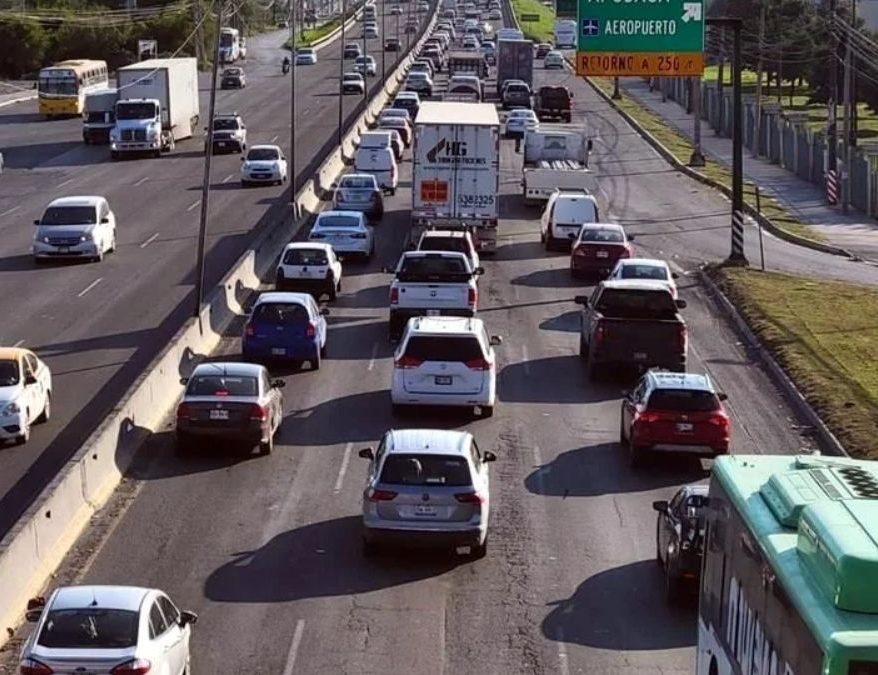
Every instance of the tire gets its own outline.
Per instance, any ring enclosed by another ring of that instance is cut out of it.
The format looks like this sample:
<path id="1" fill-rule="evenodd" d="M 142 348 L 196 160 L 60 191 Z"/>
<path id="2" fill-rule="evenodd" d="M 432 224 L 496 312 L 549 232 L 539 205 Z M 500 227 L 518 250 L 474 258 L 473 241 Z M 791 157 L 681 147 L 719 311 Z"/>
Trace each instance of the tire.
<path id="1" fill-rule="evenodd" d="M 660 526 L 657 520 L 656 531 L 656 561 L 661 568 L 664 564 L 661 555 L 659 541 L 659 528 Z"/>
<path id="2" fill-rule="evenodd" d="M 581 358 L 587 359 L 589 354 L 589 348 L 587 344 L 584 340 L 581 333 L 580 335 L 579 344 L 579 354 Z"/>
<path id="3" fill-rule="evenodd" d="M 320 349 L 320 358 L 322 359 L 327 357 L 328 351 L 328 345 L 326 342 Z"/>
<path id="4" fill-rule="evenodd" d="M 98 263 L 102 262 L 104 257 L 104 252 L 102 248 L 100 248 L 95 256 L 92 257 L 92 261 Z"/>
<path id="5" fill-rule="evenodd" d="M 339 289 L 339 285 L 333 281 L 332 284 L 327 292 L 328 297 L 330 301 L 336 301 Z"/>
<path id="6" fill-rule="evenodd" d="M 480 544 L 471 547 L 471 550 L 469 556 L 470 560 L 478 560 L 482 559 L 487 555 L 488 537 L 486 536 L 485 540 Z"/>
<path id="7" fill-rule="evenodd" d="M 274 435 L 273 431 L 269 431 L 269 436 L 267 441 L 261 441 L 259 444 L 259 450 L 261 455 L 269 455 L 272 453 L 274 445 Z"/>
<path id="8" fill-rule="evenodd" d="M 600 380 L 602 373 L 601 368 L 602 364 L 596 363 L 592 357 L 591 353 L 589 352 L 588 358 L 586 366 L 587 372 L 587 378 L 589 381 L 596 382 Z"/>
<path id="9" fill-rule="evenodd" d="M 323 351 L 323 347 L 317 350 L 317 351 L 315 356 L 310 360 L 310 364 L 311 370 L 315 371 L 320 369 L 321 365 L 321 359 Z"/>
<path id="10" fill-rule="evenodd" d="M 116 253 L 117 245 L 116 235 L 114 231 L 110 247 L 109 246 L 108 252 Z"/>
<path id="11" fill-rule="evenodd" d="M 51 393 L 49 392 L 46 397 L 46 401 L 43 410 L 40 415 L 37 419 L 37 423 L 44 423 L 48 422 L 51 418 Z"/>
<path id="12" fill-rule="evenodd" d="M 494 413 L 494 406 L 480 406 L 481 412 L 480 417 L 483 419 L 491 418 Z"/>
<path id="13" fill-rule="evenodd" d="M 23 431 L 20 435 L 16 436 L 14 440 L 14 445 L 18 446 L 24 445 L 29 441 L 30 435 L 30 425 L 25 424 Z"/>

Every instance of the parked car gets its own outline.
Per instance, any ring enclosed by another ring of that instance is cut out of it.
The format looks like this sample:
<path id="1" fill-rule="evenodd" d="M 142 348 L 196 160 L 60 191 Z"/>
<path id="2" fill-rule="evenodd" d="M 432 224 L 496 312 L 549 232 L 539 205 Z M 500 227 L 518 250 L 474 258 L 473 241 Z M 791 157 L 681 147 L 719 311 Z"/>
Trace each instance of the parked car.
<path id="1" fill-rule="evenodd" d="M 359 256 L 367 259 L 371 257 L 374 252 L 374 236 L 372 228 L 368 226 L 365 215 L 361 212 L 341 210 L 330 210 L 319 213 L 307 240 L 330 244 L 339 256 Z"/>
<path id="2" fill-rule="evenodd" d="M 36 228 L 33 238 L 32 255 L 37 264 L 53 259 L 87 259 L 97 262 L 102 261 L 105 254 L 116 250 L 116 218 L 105 197 L 97 196 L 70 196 L 53 200 L 47 207 L 40 219 L 33 221 Z"/>
<path id="3" fill-rule="evenodd" d="M 547 251 L 559 248 L 567 248 L 578 236 L 583 223 L 591 223 L 599 221 L 599 211 L 597 199 L 585 190 L 566 190 L 562 191 L 557 189 L 550 195 L 542 214 L 540 222 L 540 239 L 545 245 Z"/>
<path id="4" fill-rule="evenodd" d="M 317 299 L 325 293 L 331 301 L 335 300 L 341 288 L 342 278 L 342 265 L 331 245 L 317 242 L 293 242 L 286 245 L 276 268 L 275 289 L 281 291 L 311 292 Z"/>
<path id="5" fill-rule="evenodd" d="M 666 287 L 670 290 L 675 300 L 679 296 L 675 281 L 679 275 L 671 271 L 667 262 L 658 259 L 638 258 L 620 258 L 607 278 L 611 280 L 633 279 L 657 283 Z"/>
<path id="6" fill-rule="evenodd" d="M 189 672 L 191 631 L 198 618 L 194 612 L 178 609 L 166 593 L 158 589 L 127 586 L 82 585 L 58 587 L 48 598 L 33 598 L 28 602 L 26 618 L 36 625 L 24 643 L 17 672 L 27 675 L 47 675 L 53 673 L 110 673 L 117 674 L 154 672 L 175 674 Z"/>
<path id="7" fill-rule="evenodd" d="M 327 349 L 327 325 L 325 317 L 330 311 L 325 308 L 319 308 L 313 296 L 309 293 L 289 292 L 266 292 L 259 296 L 251 311 L 245 327 L 242 343 L 242 352 L 246 360 L 260 361 L 309 362 L 312 370 L 319 369 Z"/>
<path id="8" fill-rule="evenodd" d="M 348 72 L 343 74 L 342 85 L 342 90 L 343 94 L 356 94 L 363 95 L 366 88 L 365 80 L 362 74 L 357 72 Z"/>
<path id="9" fill-rule="evenodd" d="M 295 65 L 315 65 L 318 61 L 316 48 L 308 47 L 301 47 L 296 50 L 295 61 Z"/>
<path id="10" fill-rule="evenodd" d="M 358 173 L 342 175 L 335 187 L 333 198 L 333 206 L 334 210 L 359 211 L 365 213 L 370 222 L 378 222 L 383 218 L 384 207 L 382 191 L 374 174 Z"/>
<path id="11" fill-rule="evenodd" d="M 240 173 L 242 186 L 257 184 L 282 184 L 287 180 L 288 176 L 287 162 L 284 153 L 278 145 L 256 145 L 251 147 L 246 156 L 242 160 Z"/>
<path id="12" fill-rule="evenodd" d="M 45 362 L 30 350 L 16 347 L 0 348 L 0 442 L 11 441 L 17 445 L 23 445 L 29 440 L 32 424 L 47 422 L 51 416 L 51 404 L 53 387 L 51 371 Z"/>
<path id="13" fill-rule="evenodd" d="M 708 484 L 692 484 L 681 487 L 670 501 L 665 500 L 653 501 L 652 506 L 657 513 L 656 536 L 656 558 L 665 572 L 665 586 L 667 602 L 677 604 L 687 591 L 693 596 L 697 597 L 700 582 L 701 566 L 704 550 L 708 496 Z"/>
<path id="14" fill-rule="evenodd" d="M 481 450 L 470 433 L 446 430 L 407 429 L 387 431 L 377 448 L 365 448 L 358 451 L 359 456 L 370 461 L 363 497 L 362 516 L 364 554 L 373 556 L 380 546 L 390 544 L 448 546 L 479 559 L 486 554 L 490 505 L 490 492 L 488 464 L 496 460 L 495 453 Z"/>
<path id="15" fill-rule="evenodd" d="M 185 453 L 197 442 L 241 443 L 250 448 L 258 444 L 261 454 L 270 454 L 274 445 L 274 437 L 283 420 L 283 399 L 280 389 L 286 384 L 281 380 L 270 381 L 267 369 L 260 364 L 232 362 L 204 362 L 197 365 L 190 377 L 180 379 L 186 388 L 176 413 L 176 448 L 178 453 Z M 246 359 L 254 353 L 255 341 L 259 339 L 254 328 L 251 342 L 247 340 L 247 327 L 242 347 Z M 268 349 L 283 349 L 274 346 Z"/>
<path id="16" fill-rule="evenodd" d="M 621 225 L 610 223 L 585 223 L 581 227 L 578 235 L 571 247 L 570 268 L 571 276 L 575 278 L 590 276 L 606 277 L 620 259 L 632 257 L 633 250 L 632 243 L 634 236 L 627 234 Z"/>

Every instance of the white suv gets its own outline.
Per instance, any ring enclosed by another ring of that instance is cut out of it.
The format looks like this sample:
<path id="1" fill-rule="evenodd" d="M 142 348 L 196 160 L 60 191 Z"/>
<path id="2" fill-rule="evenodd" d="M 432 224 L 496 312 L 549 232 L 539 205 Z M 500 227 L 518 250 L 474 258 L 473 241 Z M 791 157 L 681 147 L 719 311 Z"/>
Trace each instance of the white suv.
<path id="1" fill-rule="evenodd" d="M 276 270 L 276 289 L 280 291 L 290 290 L 311 292 L 317 299 L 325 292 L 331 300 L 335 300 L 341 289 L 342 266 L 331 245 L 317 242 L 294 242 L 286 245 Z"/>
<path id="2" fill-rule="evenodd" d="M 487 336 L 482 319 L 451 317 L 417 317 L 409 320 L 395 355 L 391 387 L 391 399 L 394 413 L 400 414 L 408 406 L 419 405 L 475 408 L 480 417 L 491 417 L 496 401 L 496 360 L 493 347 L 502 343 L 498 336 Z"/>

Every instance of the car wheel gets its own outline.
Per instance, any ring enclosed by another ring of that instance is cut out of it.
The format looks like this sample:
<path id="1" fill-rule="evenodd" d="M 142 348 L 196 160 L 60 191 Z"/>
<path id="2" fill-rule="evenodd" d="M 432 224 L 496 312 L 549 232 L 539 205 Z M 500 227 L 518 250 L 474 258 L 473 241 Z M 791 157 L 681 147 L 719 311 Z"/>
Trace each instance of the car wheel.
<path id="1" fill-rule="evenodd" d="M 324 343 L 324 344 L 320 349 L 320 355 L 321 359 L 326 358 L 328 353 L 328 343 Z"/>
<path id="2" fill-rule="evenodd" d="M 114 230 L 110 246 L 108 250 L 108 252 L 116 252 L 117 247 L 117 243 L 115 231 Z"/>
<path id="3" fill-rule="evenodd" d="M 582 335 L 580 333 L 579 346 L 579 354 L 581 358 L 587 358 L 589 353 L 589 346 L 585 341 Z"/>
<path id="4" fill-rule="evenodd" d="M 311 370 L 319 370 L 321 366 L 321 357 L 323 352 L 323 348 L 319 348 L 316 354 L 310 361 Z"/>
<path id="5" fill-rule="evenodd" d="M 104 251 L 102 246 L 98 248 L 96 255 L 92 257 L 92 261 L 95 262 L 99 263 L 103 261 L 104 255 Z"/>
<path id="6" fill-rule="evenodd" d="M 51 394 L 47 393 L 46 399 L 43 410 L 39 417 L 37 419 L 37 423 L 45 423 L 49 421 L 51 417 Z"/>
<path id="7" fill-rule="evenodd" d="M 656 531 L 656 562 L 661 566 L 663 566 L 663 561 L 661 555 L 661 550 L 659 542 L 659 538 L 660 526 L 657 520 Z"/>
<path id="8" fill-rule="evenodd" d="M 488 538 L 486 534 L 485 540 L 479 544 L 472 546 L 470 552 L 470 556 L 469 556 L 471 560 L 477 560 L 481 559 L 485 557 L 487 553 Z"/>
<path id="9" fill-rule="evenodd" d="M 336 301 L 338 292 L 340 289 L 340 284 L 333 282 L 328 291 L 328 296 L 330 301 Z"/>
<path id="10" fill-rule="evenodd" d="M 30 437 L 30 425 L 26 423 L 22 432 L 22 433 L 15 437 L 14 442 L 15 445 L 23 445 L 27 443 Z"/>

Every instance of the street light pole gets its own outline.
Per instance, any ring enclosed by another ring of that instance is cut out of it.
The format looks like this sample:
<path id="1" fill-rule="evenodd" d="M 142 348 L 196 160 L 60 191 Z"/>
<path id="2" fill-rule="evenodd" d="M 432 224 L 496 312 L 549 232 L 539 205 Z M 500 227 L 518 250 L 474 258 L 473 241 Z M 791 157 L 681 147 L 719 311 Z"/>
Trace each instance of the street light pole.
<path id="1" fill-rule="evenodd" d="M 346 11 L 345 0 L 341 0 L 341 22 L 342 20 L 340 47 L 339 85 L 338 114 L 337 143 L 341 148 L 343 137 L 343 100 L 344 61 L 345 32 L 346 18 Z"/>
<path id="2" fill-rule="evenodd" d="M 291 0 L 290 6 L 291 10 L 290 24 L 291 34 L 291 40 L 293 47 L 293 62 L 290 71 L 291 76 L 290 107 L 290 153 L 288 165 L 288 172 L 290 188 L 289 195 L 289 201 L 294 219 L 298 219 L 296 192 L 297 175 L 296 170 L 296 73 L 297 69 L 296 48 L 295 42 L 297 13 L 296 8 L 297 0 Z"/>
<path id="3" fill-rule="evenodd" d="M 363 50 L 363 75 L 365 84 L 363 94 L 363 99 L 364 105 L 367 100 L 369 88 L 368 81 L 368 68 L 367 35 L 365 17 L 365 13 L 362 14 L 362 28 Z"/>
<path id="4" fill-rule="evenodd" d="M 203 177 L 196 265 L 194 315 L 199 321 L 199 329 L 203 331 L 201 324 L 201 309 L 204 297 L 205 253 L 210 187 L 211 163 L 213 152 L 213 120 L 215 115 L 216 87 L 218 72 L 221 27 L 223 19 L 223 0 L 217 3 L 217 13 L 216 34 L 212 57 L 212 68 L 206 144 L 203 172 Z"/>
<path id="5" fill-rule="evenodd" d="M 382 18 L 381 27 L 381 38 L 379 39 L 386 41 L 386 15 L 387 7 L 386 2 L 382 2 L 381 13 Z M 386 76 L 386 43 L 382 49 L 382 82 Z"/>

